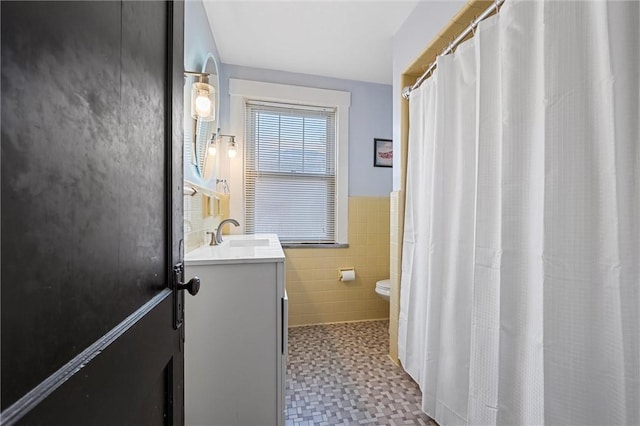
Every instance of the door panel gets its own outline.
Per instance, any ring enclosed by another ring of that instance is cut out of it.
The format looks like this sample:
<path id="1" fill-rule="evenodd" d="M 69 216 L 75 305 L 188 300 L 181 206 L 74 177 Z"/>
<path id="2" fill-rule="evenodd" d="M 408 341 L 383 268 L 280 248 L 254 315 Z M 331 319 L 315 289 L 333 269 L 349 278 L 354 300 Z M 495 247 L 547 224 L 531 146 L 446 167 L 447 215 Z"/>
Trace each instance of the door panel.
<path id="1" fill-rule="evenodd" d="M 181 330 L 173 330 L 171 266 L 181 260 L 182 218 L 182 178 L 183 4 L 179 2 L 4 2 L 0 3 L 2 56 L 1 251 L 1 405 L 3 421 L 22 406 L 27 393 L 53 392 L 21 420 L 28 423 L 61 418 L 57 424 L 74 424 L 100 413 L 95 422 L 120 419 L 110 424 L 137 423 L 136 415 L 152 421 L 152 413 L 180 424 L 182 413 L 182 373 Z M 84 366 L 76 375 L 60 370 L 64 365 Z M 173 395 L 173 405 L 158 405 L 160 395 Z M 90 362 L 77 358 L 92 348 L 102 348 L 90 356 Z M 117 329 L 124 333 L 114 341 L 107 338 Z M 132 314 L 137 319 L 120 328 Z M 143 400 L 158 410 L 142 408 Z M 136 397 L 133 407 L 127 395 Z"/>
<path id="2" fill-rule="evenodd" d="M 139 425 L 172 424 L 162 416 L 169 411 L 166 404 L 172 391 L 168 386 L 170 379 L 167 374 L 173 375 L 172 361 L 179 344 L 176 332 L 173 336 L 165 331 L 165 327 L 171 327 L 172 309 L 172 299 L 169 295 L 136 324 L 54 392 L 21 419 L 21 423 L 33 425 L 126 425 Z M 147 355 L 149 348 L 155 348 L 154 353 Z M 134 385 L 143 382 L 145 386 Z M 87 395 L 86 389 L 92 389 Z M 93 385 L 100 382 L 100 386 Z"/>
<path id="3" fill-rule="evenodd" d="M 13 402 L 114 326 L 130 312 L 138 301 L 127 298 L 124 304 L 106 297 L 117 285 L 118 260 L 108 254 L 118 252 L 118 182 L 109 172 L 119 161 L 118 146 L 104 141 L 119 141 L 119 30 L 120 8 L 116 2 L 93 5 L 79 4 L 74 13 L 61 5 L 2 2 L 2 324 L 2 408 Z M 94 307 L 91 311 L 84 311 L 87 305 Z M 73 333 L 58 332 L 73 328 Z M 97 55 L 89 53 L 92 45 Z M 103 60 L 90 60 L 99 55 Z"/>

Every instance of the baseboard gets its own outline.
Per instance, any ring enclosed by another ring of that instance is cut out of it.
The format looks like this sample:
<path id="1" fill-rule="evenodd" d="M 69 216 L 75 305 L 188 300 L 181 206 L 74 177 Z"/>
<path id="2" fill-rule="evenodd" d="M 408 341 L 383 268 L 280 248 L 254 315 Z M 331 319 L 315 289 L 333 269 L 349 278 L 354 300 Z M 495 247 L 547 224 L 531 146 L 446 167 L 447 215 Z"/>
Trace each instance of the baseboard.
<path id="1" fill-rule="evenodd" d="M 356 323 L 364 322 L 385 321 L 389 321 L 388 317 L 385 318 L 373 319 L 356 320 L 344 321 L 330 322 L 326 322 L 306 324 L 292 325 L 288 326 L 288 328 L 293 328 L 310 326 L 327 325 L 337 324 Z"/>

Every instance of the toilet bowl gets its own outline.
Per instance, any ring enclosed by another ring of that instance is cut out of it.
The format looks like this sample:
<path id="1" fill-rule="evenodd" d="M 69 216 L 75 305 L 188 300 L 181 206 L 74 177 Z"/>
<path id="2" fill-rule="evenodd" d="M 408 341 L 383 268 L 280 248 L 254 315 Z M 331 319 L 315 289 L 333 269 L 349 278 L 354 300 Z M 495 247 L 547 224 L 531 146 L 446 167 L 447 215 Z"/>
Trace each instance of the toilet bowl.
<path id="1" fill-rule="evenodd" d="M 384 299 L 388 301 L 390 300 L 390 279 L 386 279 L 377 282 L 375 291 L 378 294 Z"/>

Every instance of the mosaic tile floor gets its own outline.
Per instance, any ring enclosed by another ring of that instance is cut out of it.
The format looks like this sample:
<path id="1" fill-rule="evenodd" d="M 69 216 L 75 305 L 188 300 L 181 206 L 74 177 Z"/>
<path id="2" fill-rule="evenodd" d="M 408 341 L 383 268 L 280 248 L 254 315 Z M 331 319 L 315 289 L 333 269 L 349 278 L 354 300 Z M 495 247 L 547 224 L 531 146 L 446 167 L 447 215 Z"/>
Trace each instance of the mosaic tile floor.
<path id="1" fill-rule="evenodd" d="M 369 424 L 374 425 L 438 425 L 420 410 L 421 393 L 418 387 L 401 368 L 394 365 L 388 357 L 388 321 L 365 322 L 295 327 L 289 329 L 289 343 L 286 396 L 286 425 L 310 426 L 315 425 Z"/>

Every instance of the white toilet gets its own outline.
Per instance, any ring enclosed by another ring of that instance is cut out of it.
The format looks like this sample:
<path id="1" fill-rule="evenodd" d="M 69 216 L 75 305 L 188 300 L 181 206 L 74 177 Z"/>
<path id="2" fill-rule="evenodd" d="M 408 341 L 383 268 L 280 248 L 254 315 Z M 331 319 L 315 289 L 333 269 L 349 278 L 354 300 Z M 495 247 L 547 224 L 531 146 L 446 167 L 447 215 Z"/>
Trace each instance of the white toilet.
<path id="1" fill-rule="evenodd" d="M 384 299 L 387 301 L 391 300 L 390 299 L 390 279 L 387 279 L 378 281 L 377 280 L 375 292 L 378 294 Z"/>

